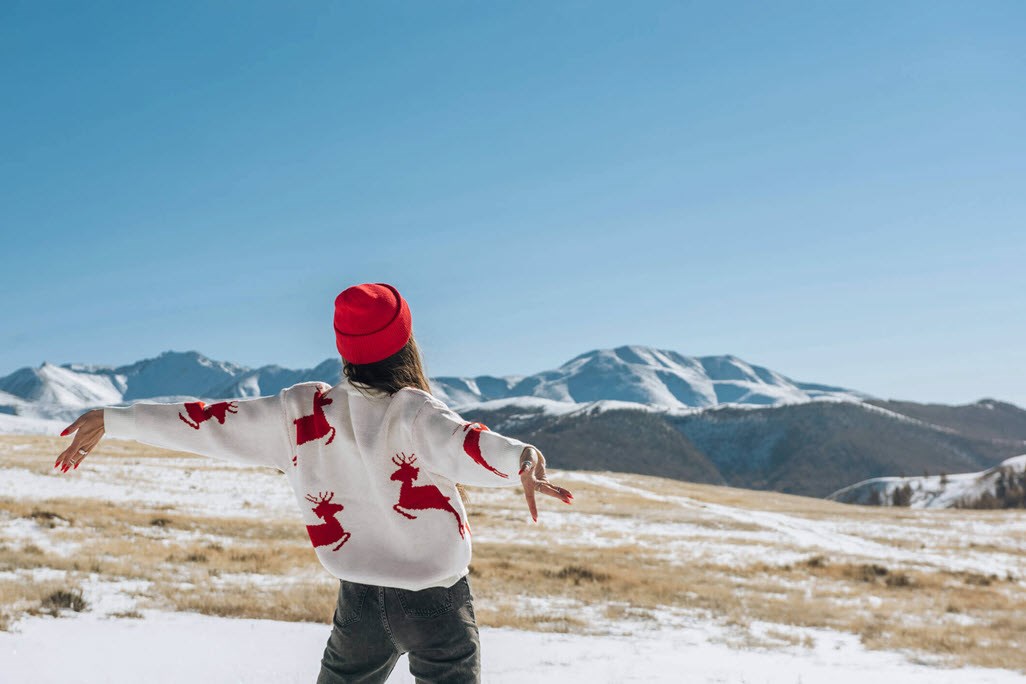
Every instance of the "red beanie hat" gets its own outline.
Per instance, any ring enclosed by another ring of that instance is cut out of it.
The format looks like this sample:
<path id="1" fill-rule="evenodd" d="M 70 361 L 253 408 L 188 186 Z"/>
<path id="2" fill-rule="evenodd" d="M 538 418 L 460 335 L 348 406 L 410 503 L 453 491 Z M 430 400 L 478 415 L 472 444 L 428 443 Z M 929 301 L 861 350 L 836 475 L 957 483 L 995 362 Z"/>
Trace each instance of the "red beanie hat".
<path id="1" fill-rule="evenodd" d="M 398 352 L 410 339 L 412 332 L 411 316 L 407 303 L 393 286 L 383 283 L 366 283 L 347 288 L 335 298 L 334 327 L 338 351 L 345 361 L 355 364 L 366 364 L 382 360 Z"/>

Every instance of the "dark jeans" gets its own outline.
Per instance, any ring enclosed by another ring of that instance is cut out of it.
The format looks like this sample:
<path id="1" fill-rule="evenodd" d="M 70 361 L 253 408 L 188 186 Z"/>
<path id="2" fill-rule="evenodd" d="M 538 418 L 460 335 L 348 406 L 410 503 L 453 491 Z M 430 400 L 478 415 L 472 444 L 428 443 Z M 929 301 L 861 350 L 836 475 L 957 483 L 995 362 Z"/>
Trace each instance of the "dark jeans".
<path id="1" fill-rule="evenodd" d="M 418 591 L 364 584 L 341 580 L 338 599 L 333 619 L 333 627 L 322 658 L 317 684 L 366 684 L 385 682 L 401 654 L 408 653 L 409 667 L 418 684 L 442 682 L 453 683 L 480 682 L 480 640 L 473 607 L 473 596 L 468 579 L 466 575 L 450 587 L 432 587 Z"/>

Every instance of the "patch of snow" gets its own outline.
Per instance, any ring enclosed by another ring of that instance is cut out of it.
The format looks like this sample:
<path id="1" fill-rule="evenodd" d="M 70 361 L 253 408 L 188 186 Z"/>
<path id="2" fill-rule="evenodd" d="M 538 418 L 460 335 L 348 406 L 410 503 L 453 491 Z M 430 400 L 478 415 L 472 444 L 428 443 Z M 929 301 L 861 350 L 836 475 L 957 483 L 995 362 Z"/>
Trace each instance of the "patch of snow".
<path id="1" fill-rule="evenodd" d="M 18 568 L 14 570 L 4 571 L 0 572 L 0 580 L 23 581 L 30 581 L 33 583 L 38 583 L 57 580 L 64 580 L 67 576 L 67 571 L 48 567 L 37 567 L 35 568 Z"/>
<path id="2" fill-rule="evenodd" d="M 653 534 L 666 536 L 659 544 L 665 551 L 678 553 L 682 561 L 697 554 L 706 559 L 717 558 L 727 564 L 744 564 L 753 556 L 777 563 L 793 562 L 814 552 L 901 563 L 911 567 L 930 567 L 1001 575 L 1022 573 L 1021 562 L 1017 556 L 998 552 L 983 554 L 960 554 L 925 544 L 930 540 L 949 542 L 954 538 L 970 539 L 1015 545 L 1023 538 L 1015 535 L 1024 521 L 1010 520 L 1001 526 L 969 520 L 952 519 L 945 532 L 909 530 L 909 521 L 902 520 L 891 524 L 846 522 L 841 515 L 823 520 L 783 513 L 755 510 L 699 501 L 685 496 L 662 495 L 627 483 L 628 477 L 615 477 L 610 474 L 580 471 L 560 472 L 558 480 L 572 490 L 572 481 L 584 482 L 661 502 L 672 503 L 704 520 L 729 520 L 740 524 L 742 529 L 714 530 L 683 526 L 678 536 L 649 523 Z M 629 534 L 640 534 L 646 524 L 617 516 L 614 521 L 602 521 L 610 530 L 619 527 Z M 874 541 L 866 537 L 885 539 L 908 539 L 923 540 L 922 546 L 917 549 Z M 585 528 L 574 531 L 589 543 L 598 544 L 600 539 L 589 535 Z M 743 529 L 751 526 L 762 529 L 756 532 Z M 965 530 L 962 534 L 953 534 L 953 530 Z M 700 544 L 686 538 L 702 539 Z"/>
<path id="3" fill-rule="evenodd" d="M 36 500 L 50 498 L 78 497 L 144 504 L 153 507 L 164 506 L 201 514 L 255 518 L 295 516 L 297 504 L 293 492 L 275 470 L 225 462 L 198 456 L 194 459 L 166 459 L 111 462 L 110 460 L 86 462 L 78 469 L 64 473 L 56 471 L 41 475 L 23 468 L 4 468 L 0 484 L 0 496 L 20 500 Z M 255 474 L 247 471 L 262 471 Z"/>
<path id="4" fill-rule="evenodd" d="M 497 410 L 508 408 L 522 409 L 532 413 L 539 411 L 547 415 L 563 415 L 580 409 L 581 405 L 571 401 L 562 401 L 530 396 L 519 396 L 491 400 L 482 402 L 472 402 L 451 407 L 458 412 L 465 411 L 470 409 Z"/>
<path id="5" fill-rule="evenodd" d="M 795 634 L 808 638 L 813 647 L 733 648 L 719 625 L 696 621 L 668 629 L 655 626 L 643 634 L 624 636 L 592 636 L 568 633 L 536 633 L 508 628 L 480 628 L 483 680 L 500 684 L 545 681 L 601 683 L 638 682 L 667 682 L 787 684 L 828 681 L 832 684 L 863 684 L 867 680 L 913 684 L 1023 684 L 1026 676 L 1006 670 L 975 668 L 944 669 L 935 663 L 913 662 L 903 653 L 865 650 L 857 636 L 820 629 L 799 628 Z M 44 683 L 71 682 L 116 684 L 140 681 L 141 676 L 153 684 L 189 681 L 243 681 L 255 684 L 314 681 L 331 625 L 231 618 L 142 610 L 143 619 L 114 619 L 89 611 L 64 618 L 32 617 L 17 621 L 10 632 L 0 632 L 0 681 Z M 402 655 L 387 680 L 391 684 L 412 684 L 407 655 Z M 789 628 L 775 625 L 771 628 L 785 634 Z M 54 644 L 60 644 L 59 657 L 54 657 Z"/>
<path id="6" fill-rule="evenodd" d="M 6 542 L 17 543 L 21 548 L 32 544 L 47 553 L 67 557 L 73 555 L 82 545 L 76 541 L 56 539 L 52 532 L 69 526 L 65 521 L 55 520 L 55 527 L 51 529 L 46 525 L 40 525 L 36 520 L 29 518 L 12 518 L 10 519 L 0 519 L 0 542 Z"/>
<path id="7" fill-rule="evenodd" d="M 799 681 L 861 684 L 867 677 L 901 682 L 1025 682 L 1023 675 L 1000 670 L 943 668 L 925 656 L 863 649 L 856 636 L 825 630 L 754 623 L 753 633 L 775 647 L 746 646 L 745 635 L 711 617 L 676 609 L 632 610 L 624 601 L 622 618 L 606 615 L 617 596 L 593 606 L 561 597 L 523 599 L 528 613 L 557 614 L 569 610 L 586 621 L 588 631 L 610 631 L 614 634 L 542 634 L 504 628 L 481 628 L 485 681 L 654 682 L 764 682 L 784 684 Z M 865 562 L 893 561 L 905 567 L 928 566 L 1023 576 L 1021 557 L 1000 550 L 1026 548 L 1026 520 L 1020 516 L 962 517 L 946 511 L 916 511 L 895 521 L 848 519 L 840 514 L 822 519 L 708 503 L 686 496 L 662 494 L 644 487 L 644 478 L 606 472 L 552 471 L 552 481 L 573 488 L 576 482 L 661 503 L 643 516 L 624 511 L 586 512 L 542 498 L 536 532 L 598 548 L 637 543 L 681 564 L 701 559 L 731 568 L 759 562 L 794 563 L 814 555 L 845 556 Z M 136 594 L 149 590 L 145 581 L 115 581 L 91 575 L 82 583 L 89 609 L 57 619 L 46 616 L 21 618 L 8 633 L 0 632 L 0 681 L 137 682 L 142 671 L 153 682 L 204 681 L 295 682 L 315 680 L 330 625 L 221 618 L 138 609 Z M 295 504 L 286 482 L 274 471 L 194 457 L 112 459 L 71 473 L 39 475 L 19 467 L 0 468 L 0 495 L 22 500 L 75 497 L 131 502 L 157 508 L 164 504 L 189 513 L 295 518 Z M 27 518 L 0 520 L 0 539 L 35 543 L 60 553 L 64 526 L 49 528 Z M 500 518 L 527 520 L 522 494 L 508 488 L 474 489 L 473 501 Z M 315 575 L 277 576 L 237 571 L 203 579 L 205 586 L 285 586 L 317 579 Z M 173 543 L 209 541 L 236 548 L 243 542 L 200 532 L 137 525 L 135 532 Z M 479 540 L 522 543 L 524 529 L 511 525 L 489 525 Z M 61 571 L 19 569 L 0 574 L 0 578 L 34 582 L 65 577 Z M 388 682 L 412 682 L 406 657 L 402 657 Z M 778 583 L 787 589 L 815 589 L 812 579 Z M 109 618 L 110 613 L 135 610 L 146 615 L 142 620 Z M 852 609 L 880 607 L 880 597 L 865 596 Z M 969 542 L 989 545 L 986 552 L 971 553 Z M 62 643 L 61 658 L 51 658 L 53 643 Z M 791 634 L 798 645 L 774 636 Z M 965 554 L 950 547 L 964 542 Z M 739 581 L 739 591 L 751 590 Z"/>
<path id="8" fill-rule="evenodd" d="M 927 476 L 870 478 L 841 489 L 829 495 L 828 499 L 845 503 L 868 504 L 876 497 L 880 505 L 892 505 L 895 492 L 907 485 L 911 488 L 909 508 L 952 508 L 964 500 L 973 501 L 986 494 L 995 495 L 999 478 L 1003 471 L 1016 475 L 1026 472 L 1026 454 L 1007 459 L 995 467 L 979 472 Z"/>
<path id="9" fill-rule="evenodd" d="M 57 436 L 71 422 L 52 418 L 44 418 L 0 413 L 0 434 L 24 434 Z"/>

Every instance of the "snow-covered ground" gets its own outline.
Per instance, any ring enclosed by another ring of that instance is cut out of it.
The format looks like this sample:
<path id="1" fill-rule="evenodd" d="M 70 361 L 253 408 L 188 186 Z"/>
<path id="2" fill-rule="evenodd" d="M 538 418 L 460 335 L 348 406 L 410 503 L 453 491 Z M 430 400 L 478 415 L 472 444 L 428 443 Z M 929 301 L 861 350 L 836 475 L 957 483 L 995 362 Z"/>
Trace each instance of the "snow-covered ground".
<path id="1" fill-rule="evenodd" d="M 889 567 L 934 573 L 965 572 L 1004 578 L 1001 591 L 1021 591 L 1026 573 L 1026 517 L 999 513 L 862 508 L 769 493 L 754 493 L 609 472 L 551 471 L 550 478 L 576 492 L 574 507 L 542 498 L 538 524 L 529 524 L 522 497 L 515 488 L 471 489 L 476 541 L 485 544 L 572 544 L 576 554 L 640 546 L 669 568 L 706 567 L 731 574 L 729 590 L 740 593 L 764 578 L 744 574 L 748 567 L 804 563 L 820 554 L 833 563 L 884 563 Z M 713 612 L 670 607 L 634 617 L 628 595 L 591 603 L 567 596 L 526 596 L 517 599 L 532 614 L 566 611 L 584 619 L 586 625 L 564 634 L 482 626 L 484 681 L 648 682 L 858 682 L 1026 682 L 1026 676 L 1007 670 L 951 667 L 942 654 L 866 648 L 854 632 L 748 619 L 737 625 Z M 178 682 L 182 681 L 313 682 L 330 624 L 227 618 L 155 609 L 138 601 L 151 592 L 149 583 L 89 573 L 81 584 L 88 607 L 83 613 L 19 617 L 0 637 L 0 682 Z M 59 439 L 7 436 L 0 439 L 0 500 L 18 504 L 75 499 L 184 515 L 289 521 L 299 515 L 288 485 L 276 471 L 167 452 L 110 439 L 79 469 L 65 474 L 50 470 Z M 87 529 L 64 522 L 9 514 L 0 504 L 0 544 L 18 551 L 30 545 L 49 556 L 70 559 L 89 542 Z M 324 572 L 310 553 L 309 563 L 289 573 L 223 572 L 203 580 L 213 587 L 269 587 L 280 591 Z M 130 530 L 141 541 L 177 546 L 208 542 L 231 550 L 256 543 L 196 529 L 135 525 Z M 794 590 L 809 597 L 838 585 L 807 572 L 772 577 L 776 591 Z M 34 583 L 66 580 L 65 569 L 0 568 L 0 581 Z M 858 586 L 835 601 L 856 611 L 881 607 L 881 597 Z M 941 615 L 952 624 L 979 625 L 979 619 L 967 611 Z M 389 682 L 412 682 L 403 657 Z M 575 558 L 599 570 L 598 560 Z M 112 617 L 133 610 L 143 617 Z M 616 602 L 624 612 L 607 611 Z"/>
<path id="2" fill-rule="evenodd" d="M 816 645 L 737 649 L 709 638 L 719 628 L 699 622 L 691 626 L 652 630 L 628 636 L 586 636 L 482 627 L 481 632 L 483 681 L 499 683 L 548 682 L 614 683 L 627 682 L 665 682 L 790 684 L 824 682 L 835 684 L 864 684 L 868 681 L 934 684 L 997 684 L 1026 682 L 1026 678 L 1013 672 L 975 668 L 940 669 L 927 663 L 914 662 L 901 653 L 865 650 L 855 636 L 824 630 L 805 630 Z M 321 655 L 330 630 L 328 625 L 214 617 L 194 614 L 142 611 L 144 618 L 111 619 L 90 612 L 71 618 L 36 617 L 23 619 L 13 632 L 0 632 L 0 682 L 43 684 L 67 682 L 125 684 L 143 681 L 153 684 L 192 682 L 244 682 L 250 684 L 312 683 L 317 677 Z M 406 656 L 401 656 L 388 680 L 392 684 L 413 682 Z"/>
<path id="3" fill-rule="evenodd" d="M 676 506 L 689 513 L 687 521 L 661 522 L 618 514 L 585 514 L 569 510 L 540 522 L 547 526 L 567 526 L 569 535 L 588 545 L 615 544 L 624 538 L 647 538 L 657 542 L 662 553 L 681 563 L 703 558 L 734 566 L 760 561 L 783 563 L 794 562 L 819 552 L 848 556 L 853 560 L 894 561 L 913 567 L 1005 575 L 1026 572 L 1021 552 L 1026 551 L 1026 516 L 1009 516 L 998 525 L 982 522 L 978 517 L 947 515 L 941 525 L 935 515 L 911 513 L 899 519 L 832 516 L 821 518 L 719 504 L 690 497 L 659 494 L 643 487 L 644 476 L 574 471 L 561 474 L 563 483 L 573 491 L 574 483 L 587 483 Z M 952 546 L 968 548 L 969 543 L 994 547 L 994 552 L 969 554 L 952 553 Z M 491 496 L 504 498 L 512 505 L 512 493 L 499 489 Z"/>
<path id="4" fill-rule="evenodd" d="M 73 416 L 68 420 L 9 414 L 0 412 L 0 434 L 24 434 L 55 435 L 60 433 L 77 415 Z"/>
<path id="5" fill-rule="evenodd" d="M 1005 460 L 996 466 L 985 471 L 927 476 L 871 478 L 846 487 L 830 495 L 829 499 L 846 503 L 892 505 L 895 491 L 907 486 L 910 492 L 908 505 L 912 508 L 950 508 L 962 504 L 970 505 L 986 494 L 996 495 L 1001 474 L 1019 476 L 1026 470 L 1026 455 L 1020 455 Z"/>
<path id="6" fill-rule="evenodd" d="M 3 468 L 0 480 L 0 497 L 23 498 L 30 493 L 31 498 L 40 500 L 55 497 L 72 497 L 91 498 L 125 504 L 177 507 L 211 515 L 228 515 L 261 518 L 298 515 L 294 498 L 284 479 L 273 470 L 266 468 L 250 468 L 234 464 L 185 458 L 163 458 L 157 468 L 152 459 L 123 459 L 113 462 L 98 459 L 83 464 L 72 476 L 57 477 L 58 472 L 42 474 L 25 468 L 13 467 Z"/>

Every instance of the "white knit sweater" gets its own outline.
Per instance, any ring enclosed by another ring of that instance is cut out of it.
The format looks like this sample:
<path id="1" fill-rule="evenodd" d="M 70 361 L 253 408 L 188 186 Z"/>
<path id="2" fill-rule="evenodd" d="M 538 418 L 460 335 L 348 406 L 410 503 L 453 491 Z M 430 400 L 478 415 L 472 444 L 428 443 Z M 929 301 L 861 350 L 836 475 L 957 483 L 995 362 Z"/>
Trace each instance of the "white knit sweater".
<path id="1" fill-rule="evenodd" d="M 105 435 L 235 462 L 273 467 L 286 472 L 318 559 L 331 574 L 344 580 L 415 590 L 433 586 L 450 586 L 468 572 L 471 558 L 471 534 L 465 509 L 454 483 L 478 486 L 512 486 L 520 484 L 518 473 L 520 456 L 527 443 L 492 432 L 481 424 L 466 421 L 433 396 L 419 389 L 404 388 L 392 395 L 376 390 L 357 389 L 346 379 L 333 387 L 323 382 L 303 382 L 281 390 L 277 395 L 205 404 L 201 402 L 167 404 L 140 402 L 127 407 L 104 407 Z"/>

